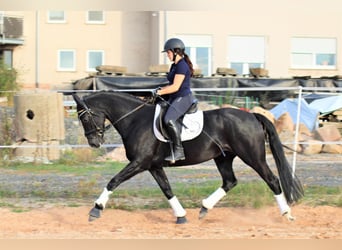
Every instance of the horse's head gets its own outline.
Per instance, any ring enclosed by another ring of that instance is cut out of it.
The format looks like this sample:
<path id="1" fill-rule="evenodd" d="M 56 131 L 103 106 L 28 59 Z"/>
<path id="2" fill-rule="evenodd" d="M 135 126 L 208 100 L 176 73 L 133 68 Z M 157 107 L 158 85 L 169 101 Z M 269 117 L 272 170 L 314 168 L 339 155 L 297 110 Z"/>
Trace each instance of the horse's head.
<path id="1" fill-rule="evenodd" d="M 86 105 L 85 101 L 81 100 L 76 94 L 73 94 L 73 97 L 77 105 L 77 109 L 78 117 L 82 124 L 84 129 L 84 133 L 88 141 L 88 144 L 92 147 L 96 147 L 96 148 L 100 147 L 103 142 L 104 142 L 104 137 L 103 139 L 105 128 L 105 116 L 103 112 L 93 110 Z"/>

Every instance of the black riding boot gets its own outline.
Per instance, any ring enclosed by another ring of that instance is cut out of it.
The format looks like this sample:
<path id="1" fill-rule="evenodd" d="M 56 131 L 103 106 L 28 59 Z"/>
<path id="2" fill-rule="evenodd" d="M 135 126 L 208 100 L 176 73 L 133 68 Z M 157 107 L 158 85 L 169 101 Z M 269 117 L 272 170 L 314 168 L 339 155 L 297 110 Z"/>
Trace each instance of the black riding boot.
<path id="1" fill-rule="evenodd" d="M 170 120 L 167 125 L 167 131 L 170 138 L 173 143 L 173 150 L 171 150 L 171 152 L 170 156 L 166 157 L 165 160 L 173 163 L 178 160 L 184 160 L 185 158 L 184 152 L 181 141 L 180 135 L 180 131 L 175 121 Z"/>

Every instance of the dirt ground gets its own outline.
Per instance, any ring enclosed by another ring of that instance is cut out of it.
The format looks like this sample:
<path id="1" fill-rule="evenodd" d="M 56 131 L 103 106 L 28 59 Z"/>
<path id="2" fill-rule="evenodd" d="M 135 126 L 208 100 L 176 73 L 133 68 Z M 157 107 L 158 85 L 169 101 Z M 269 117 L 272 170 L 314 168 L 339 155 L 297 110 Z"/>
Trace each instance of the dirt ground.
<path id="1" fill-rule="evenodd" d="M 181 225 L 175 225 L 175 218 L 171 209 L 151 210 L 140 210 L 130 211 L 114 209 L 106 209 L 99 220 L 88 222 L 88 214 L 91 207 L 84 203 L 77 207 L 71 207 L 61 203 L 45 203 L 41 206 L 39 201 L 32 202 L 39 205 L 32 207 L 24 202 L 24 199 L 18 199 L 23 203 L 18 207 L 23 207 L 24 211 L 16 211 L 11 207 L 0 207 L 1 218 L 0 223 L 0 239 L 342 239 L 342 207 L 319 206 L 315 207 L 298 204 L 292 207 L 292 215 L 297 219 L 291 222 L 280 215 L 277 205 L 257 209 L 253 208 L 237 208 L 229 207 L 212 209 L 204 219 L 198 220 L 199 209 L 186 209 L 188 223 Z M 301 178 L 304 185 L 340 186 L 341 178 L 342 156 L 325 155 L 324 156 L 308 157 L 299 156 L 297 168 L 297 172 Z M 70 188 L 70 180 L 64 176 L 55 175 L 55 183 L 50 175 L 35 176 L 21 174 L 19 179 L 16 172 L 3 171 L 0 179 L 4 186 L 15 183 L 9 190 L 19 187 L 22 193 L 23 189 L 40 187 L 33 185 L 23 185 L 27 183 L 37 182 L 48 179 L 51 185 L 41 187 L 48 188 L 63 187 Z M 132 179 L 130 183 L 138 186 L 141 181 L 144 185 L 151 180 L 141 175 L 141 178 Z M 249 174 L 244 167 L 237 164 L 236 171 L 242 177 Z M 180 171 L 170 171 L 169 175 L 173 178 L 189 180 L 183 176 L 176 176 Z M 207 171 L 209 167 L 205 166 L 196 171 Z M 30 207 L 27 211 L 24 207 Z M 58 192 L 63 192 L 63 188 Z"/>
<path id="2" fill-rule="evenodd" d="M 145 211 L 128 211 L 109 209 L 105 210 L 101 218 L 92 222 L 88 222 L 89 207 L 70 207 L 56 206 L 34 209 L 26 212 L 16 213 L 7 208 L 1 208 L 0 239 L 342 239 L 342 209 L 328 206 L 312 207 L 297 205 L 291 209 L 296 220 L 291 222 L 279 215 L 279 211 L 276 206 L 258 209 L 236 208 L 215 208 L 209 211 L 208 216 L 201 220 L 198 219 L 198 209 L 187 209 L 188 224 L 176 225 L 171 209 Z"/>

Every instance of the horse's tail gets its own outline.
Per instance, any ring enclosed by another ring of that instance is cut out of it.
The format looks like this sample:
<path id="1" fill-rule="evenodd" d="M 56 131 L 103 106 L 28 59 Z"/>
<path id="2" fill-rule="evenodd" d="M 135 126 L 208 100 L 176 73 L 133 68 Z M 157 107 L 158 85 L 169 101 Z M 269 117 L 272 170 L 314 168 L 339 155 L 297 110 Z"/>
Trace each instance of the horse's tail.
<path id="1" fill-rule="evenodd" d="M 255 112 L 254 114 L 257 119 L 263 126 L 268 136 L 269 143 L 273 157 L 274 157 L 278 171 L 281 184 L 283 191 L 288 203 L 291 204 L 299 200 L 304 194 L 303 188 L 299 179 L 294 175 L 293 175 L 289 164 L 287 160 L 280 140 L 277 132 L 273 124 L 264 116 Z"/>

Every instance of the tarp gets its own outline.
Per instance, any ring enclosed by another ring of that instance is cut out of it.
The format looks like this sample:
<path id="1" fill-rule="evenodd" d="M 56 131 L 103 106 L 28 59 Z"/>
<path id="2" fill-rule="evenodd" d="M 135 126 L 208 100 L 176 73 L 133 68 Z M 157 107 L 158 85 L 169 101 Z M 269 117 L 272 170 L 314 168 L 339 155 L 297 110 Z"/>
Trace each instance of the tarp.
<path id="1" fill-rule="evenodd" d="M 236 91 L 230 93 L 231 96 L 245 97 L 244 96 L 254 97 L 265 103 L 273 101 L 278 102 L 290 97 L 296 96 L 295 90 L 263 91 L 239 91 L 238 88 L 259 87 L 296 87 L 300 86 L 305 87 L 342 87 L 342 79 L 332 79 L 311 78 L 307 79 L 279 78 L 252 78 L 230 77 L 214 77 L 191 78 L 191 88 L 236 88 Z M 153 89 L 167 84 L 166 76 L 92 76 L 73 82 L 73 88 L 76 90 L 93 90 L 134 89 Z"/>
<path id="2" fill-rule="evenodd" d="M 342 79 L 324 79 L 316 78 L 309 79 L 277 78 L 249 78 L 227 77 L 204 77 L 200 78 L 191 78 L 191 88 L 227 88 L 250 87 L 295 87 L 299 86 L 308 87 L 342 87 Z M 93 76 L 77 80 L 73 84 L 75 89 L 96 89 L 100 90 L 105 89 L 117 89 L 124 88 L 129 89 L 154 87 L 159 85 L 159 84 L 167 82 L 166 76 L 97 76 Z M 84 85 L 84 80 L 88 83 Z M 93 86 L 94 82 L 96 86 Z"/>
<path id="3" fill-rule="evenodd" d="M 301 99 L 300 118 L 300 123 L 302 123 L 311 131 L 312 131 L 318 128 L 318 120 L 319 112 L 318 110 L 314 108 L 309 106 L 307 102 L 303 99 Z M 298 99 L 286 99 L 270 110 L 270 111 L 275 117 L 277 119 L 283 114 L 287 112 L 288 112 L 294 123 L 297 124 Z"/>
<path id="4" fill-rule="evenodd" d="M 312 108 L 317 110 L 322 114 L 327 114 L 339 109 L 342 109 L 342 95 L 338 95 L 340 96 L 332 96 L 314 100 L 308 105 Z"/>
<path id="5" fill-rule="evenodd" d="M 327 97 L 327 94 L 321 93 L 323 94 L 312 93 L 310 94 L 304 94 L 303 97 L 306 101 L 309 104 L 315 100 L 325 98 Z"/>

